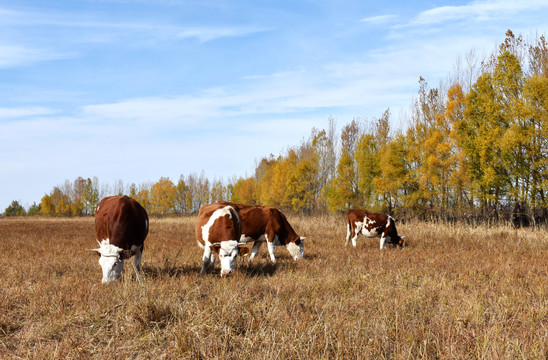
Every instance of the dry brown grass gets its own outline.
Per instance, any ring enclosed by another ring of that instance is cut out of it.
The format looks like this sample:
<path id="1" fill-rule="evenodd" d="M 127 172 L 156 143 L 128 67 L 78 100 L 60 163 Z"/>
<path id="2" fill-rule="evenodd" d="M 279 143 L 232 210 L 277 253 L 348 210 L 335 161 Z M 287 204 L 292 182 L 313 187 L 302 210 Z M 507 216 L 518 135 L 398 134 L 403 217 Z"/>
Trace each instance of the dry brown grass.
<path id="1" fill-rule="evenodd" d="M 255 264 L 249 266 L 243 259 L 235 277 L 222 280 L 217 273 L 200 276 L 201 251 L 195 243 L 193 229 L 195 218 L 151 220 L 151 231 L 145 245 L 143 273 L 146 279 L 141 285 L 135 281 L 132 265 L 127 264 L 120 282 L 102 286 L 100 268 L 94 255 L 84 250 L 96 246 L 93 234 L 93 219 L 35 219 L 21 218 L 0 220 L 0 359 L 67 359 L 107 358 L 132 359 L 365 359 L 369 358 L 392 359 L 547 359 L 548 352 L 548 232 L 505 228 L 478 228 L 420 223 L 399 225 L 399 232 L 407 236 L 410 246 L 404 249 L 378 250 L 378 240 L 359 238 L 357 249 L 344 248 L 345 227 L 341 218 L 334 217 L 289 218 L 298 233 L 307 236 L 304 260 L 293 262 L 284 248 L 276 249 L 278 264 L 270 264 L 264 244 Z"/>

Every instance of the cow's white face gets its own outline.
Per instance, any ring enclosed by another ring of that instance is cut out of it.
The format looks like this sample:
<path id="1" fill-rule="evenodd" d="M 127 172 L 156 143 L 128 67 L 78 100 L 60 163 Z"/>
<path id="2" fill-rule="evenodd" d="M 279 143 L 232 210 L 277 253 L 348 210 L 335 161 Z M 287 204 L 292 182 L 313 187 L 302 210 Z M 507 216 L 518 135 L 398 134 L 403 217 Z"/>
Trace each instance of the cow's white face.
<path id="1" fill-rule="evenodd" d="M 220 277 L 231 275 L 237 265 L 237 258 L 239 254 L 246 255 L 249 251 L 248 247 L 243 246 L 234 240 L 224 241 L 211 245 L 211 249 L 218 255 L 220 262 L 221 270 Z"/>
<path id="2" fill-rule="evenodd" d="M 304 254 L 304 240 L 305 238 L 301 236 L 300 239 L 295 242 L 289 242 L 286 246 L 287 249 L 294 260 L 297 260 L 303 258 Z"/>
<path id="3" fill-rule="evenodd" d="M 100 256 L 99 261 L 100 267 L 101 265 L 103 275 L 102 279 L 102 283 L 108 283 L 106 282 L 116 281 L 120 276 L 124 267 L 124 254 L 123 249 L 109 243 L 109 239 L 101 241 L 99 248 L 92 250 L 97 252 Z"/>

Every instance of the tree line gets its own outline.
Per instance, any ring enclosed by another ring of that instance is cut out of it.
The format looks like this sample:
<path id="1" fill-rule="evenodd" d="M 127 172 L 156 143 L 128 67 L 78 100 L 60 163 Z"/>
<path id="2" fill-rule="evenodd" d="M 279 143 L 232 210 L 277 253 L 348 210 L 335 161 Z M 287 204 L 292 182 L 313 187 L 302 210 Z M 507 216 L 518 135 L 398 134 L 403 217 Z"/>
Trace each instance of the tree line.
<path id="1" fill-rule="evenodd" d="M 252 176 L 228 181 L 207 179 L 204 175 L 182 175 L 176 183 L 165 177 L 153 184 L 131 185 L 127 188 L 114 184 L 109 194 L 125 193 L 139 200 L 151 215 L 182 215 L 196 213 L 202 204 L 221 199 L 237 202 L 270 205 L 298 213 L 344 212 L 349 208 L 359 207 L 407 218 L 436 219 L 509 219 L 523 225 L 548 220 L 548 45 L 543 35 L 527 42 L 509 30 L 503 43 L 490 55 L 480 58 L 472 51 L 456 63 L 456 69 L 437 87 L 430 87 L 424 78 L 419 77 L 419 90 L 409 112 L 401 118 L 402 128 L 392 128 L 392 115 L 389 108 L 379 117 L 370 120 L 355 118 L 338 132 L 335 119 L 330 116 L 326 129 L 312 129 L 309 137 L 277 156 L 272 155 L 260 159 Z M 78 178 L 54 189 L 29 210 L 45 215 L 70 216 L 92 215 L 102 190 L 97 179 Z"/>

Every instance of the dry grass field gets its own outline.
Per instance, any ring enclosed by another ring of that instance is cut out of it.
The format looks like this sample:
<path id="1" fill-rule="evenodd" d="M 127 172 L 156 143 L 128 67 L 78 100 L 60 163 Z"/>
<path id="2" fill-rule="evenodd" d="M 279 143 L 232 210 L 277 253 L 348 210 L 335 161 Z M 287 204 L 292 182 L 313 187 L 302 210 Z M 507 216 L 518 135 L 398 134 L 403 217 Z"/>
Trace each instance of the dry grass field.
<path id="1" fill-rule="evenodd" d="M 225 280 L 214 273 L 200 276 L 201 251 L 195 243 L 193 230 L 195 218 L 152 219 L 143 257 L 144 282 L 136 283 L 131 263 L 127 263 L 120 282 L 103 286 L 97 256 L 85 250 L 96 246 L 92 218 L 76 219 L 9 218 L 0 220 L 0 359 L 396 359 L 546 359 L 548 355 L 548 232 L 544 230 L 492 228 L 416 223 L 401 224 L 398 231 L 410 241 L 407 249 L 378 250 L 378 239 L 359 238 L 357 250 L 344 247 L 345 225 L 341 217 L 288 217 L 299 235 L 307 236 L 304 260 L 293 262 L 284 248 L 276 248 L 277 264 L 270 264 L 264 244 L 254 264 L 248 266 L 247 259 L 240 260 L 236 275 Z"/>

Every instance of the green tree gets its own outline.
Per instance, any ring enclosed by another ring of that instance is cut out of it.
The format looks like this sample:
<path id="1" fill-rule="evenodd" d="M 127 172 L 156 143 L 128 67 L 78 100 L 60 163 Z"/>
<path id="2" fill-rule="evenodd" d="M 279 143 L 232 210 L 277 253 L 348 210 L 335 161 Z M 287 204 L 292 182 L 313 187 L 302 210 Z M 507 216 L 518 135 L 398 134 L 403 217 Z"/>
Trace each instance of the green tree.
<path id="1" fill-rule="evenodd" d="M 41 205 L 34 202 L 33 203 L 29 208 L 27 214 L 29 216 L 36 216 L 41 214 Z"/>
<path id="2" fill-rule="evenodd" d="M 359 193 L 357 181 L 358 180 L 354 156 L 360 132 L 359 125 L 355 118 L 351 123 L 346 125 L 342 130 L 341 135 L 341 155 L 337 167 L 336 178 L 333 180 L 332 187 L 329 192 L 328 205 L 329 210 L 335 212 L 341 212 L 349 208 L 358 207 L 360 203 Z"/>
<path id="3" fill-rule="evenodd" d="M 7 216 L 23 216 L 27 215 L 27 213 L 23 206 L 16 200 L 14 200 L 5 210 L 4 215 Z"/>
<path id="4" fill-rule="evenodd" d="M 97 206 L 99 202 L 99 197 L 98 180 L 95 176 L 93 180 L 89 178 L 86 179 L 83 188 L 81 196 L 81 200 L 83 205 L 83 215 L 89 216 L 94 215 Z"/>

